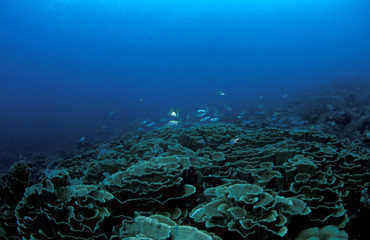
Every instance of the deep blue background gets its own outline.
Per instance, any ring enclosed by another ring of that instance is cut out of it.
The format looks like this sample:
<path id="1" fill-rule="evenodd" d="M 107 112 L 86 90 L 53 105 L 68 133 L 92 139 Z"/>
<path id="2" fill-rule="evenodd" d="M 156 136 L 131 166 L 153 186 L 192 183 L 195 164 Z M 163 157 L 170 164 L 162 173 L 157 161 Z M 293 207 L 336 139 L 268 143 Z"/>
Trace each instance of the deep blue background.
<path id="1" fill-rule="evenodd" d="M 198 0 L 177 1 L 61 0 L 1 0 L 0 5 L 0 151 L 4 163 L 15 153 L 29 155 L 34 153 L 59 151 L 77 144 L 81 136 L 86 136 L 90 139 L 103 139 L 119 133 L 133 120 L 155 119 L 165 116 L 170 107 L 180 108 L 183 116 L 198 108 L 204 108 L 221 100 L 216 91 L 224 90 L 223 102 L 231 106 L 235 113 L 251 105 L 258 104 L 258 96 L 265 96 L 265 101 L 283 101 L 281 87 L 290 98 L 305 90 L 337 78 L 370 77 L 370 0 L 309 0 L 305 1 L 281 0 L 208 1 Z M 108 112 L 115 112 L 111 117 Z"/>

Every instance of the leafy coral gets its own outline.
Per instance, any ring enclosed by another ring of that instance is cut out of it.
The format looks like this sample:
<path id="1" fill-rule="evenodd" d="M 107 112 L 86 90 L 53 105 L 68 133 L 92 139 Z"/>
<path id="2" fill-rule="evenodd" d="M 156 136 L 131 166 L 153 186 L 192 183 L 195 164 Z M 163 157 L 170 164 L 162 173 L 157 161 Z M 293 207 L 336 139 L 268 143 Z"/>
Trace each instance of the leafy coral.
<path id="1" fill-rule="evenodd" d="M 226 239 L 247 237 L 251 239 L 295 238 L 307 228 L 317 229 L 332 226 L 342 233 L 350 224 L 351 215 L 363 204 L 363 191 L 368 185 L 370 175 L 366 168 L 369 156 L 345 150 L 341 142 L 331 136 L 310 131 L 287 130 L 268 128 L 256 130 L 246 129 L 230 124 L 213 124 L 186 129 L 163 128 L 147 133 L 131 134 L 104 146 L 108 154 L 100 154 L 102 147 L 61 161 L 38 182 L 24 190 L 13 188 L 9 181 L 3 182 L 2 189 L 11 189 L 20 196 L 13 205 L 15 224 L 4 228 L 6 219 L 1 217 L 0 231 L 3 235 L 30 239 L 133 239 L 137 238 L 158 239 L 152 232 L 158 227 L 163 228 L 164 239 L 183 239 L 174 233 L 183 232 L 204 239 Z M 11 208 L 11 204 L 2 198 L 5 207 Z M 236 143 L 230 145 L 230 139 L 239 138 Z"/>

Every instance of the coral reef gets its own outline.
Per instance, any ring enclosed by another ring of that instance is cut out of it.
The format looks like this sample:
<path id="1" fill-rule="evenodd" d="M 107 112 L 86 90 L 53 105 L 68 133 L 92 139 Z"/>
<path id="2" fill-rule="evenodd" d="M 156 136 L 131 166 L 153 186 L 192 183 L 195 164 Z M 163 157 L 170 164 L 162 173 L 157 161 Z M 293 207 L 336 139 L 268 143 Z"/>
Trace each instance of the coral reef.
<path id="1" fill-rule="evenodd" d="M 318 91 L 309 92 L 299 99 L 290 104 L 297 115 L 310 124 L 327 133 L 336 135 L 342 139 L 346 138 L 348 143 L 364 144 L 365 146 L 370 147 L 370 85 L 368 80 L 362 81 L 354 81 L 344 80 L 334 82 L 331 84 L 324 86 Z"/>
<path id="2" fill-rule="evenodd" d="M 326 240 L 329 235 L 343 240 L 351 236 L 354 217 L 360 209 L 368 209 L 368 192 L 370 175 L 368 169 L 369 153 L 349 150 L 334 136 L 312 131 L 271 128 L 251 129 L 229 124 L 211 124 L 185 129 L 165 127 L 149 132 L 133 132 L 119 139 L 94 148 L 81 154 L 60 159 L 52 164 L 52 168 L 45 169 L 37 182 L 29 182 L 31 166 L 24 162 L 16 163 L 2 179 L 0 200 L 2 205 L 0 220 L 0 236 L 12 239 L 182 239 L 304 239 L 308 236 Z"/>

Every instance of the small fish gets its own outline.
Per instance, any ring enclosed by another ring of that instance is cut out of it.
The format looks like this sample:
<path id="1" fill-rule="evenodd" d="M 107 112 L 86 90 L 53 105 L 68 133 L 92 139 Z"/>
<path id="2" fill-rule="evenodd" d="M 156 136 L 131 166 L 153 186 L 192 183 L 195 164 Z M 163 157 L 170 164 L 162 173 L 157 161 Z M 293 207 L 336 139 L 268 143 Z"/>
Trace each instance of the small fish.
<path id="1" fill-rule="evenodd" d="M 216 117 L 222 116 L 222 113 L 218 110 L 216 109 L 215 114 L 214 112 L 213 116 Z"/>
<path id="2" fill-rule="evenodd" d="M 86 140 L 86 137 L 84 136 L 82 136 L 79 141 L 82 142 Z"/>
<path id="3" fill-rule="evenodd" d="M 97 157 L 99 158 L 103 156 L 102 155 L 106 154 L 108 151 L 107 149 L 102 149 L 99 153 Z"/>
<path id="4" fill-rule="evenodd" d="M 140 97 L 139 100 L 142 104 L 144 102 L 143 98 Z"/>
<path id="5" fill-rule="evenodd" d="M 242 123 L 242 125 L 252 124 L 254 122 L 251 120 L 243 120 Z"/>
<path id="6" fill-rule="evenodd" d="M 263 99 L 263 96 L 259 96 L 259 99 Z"/>
<path id="7" fill-rule="evenodd" d="M 284 93 L 283 98 L 286 98 L 287 96 L 287 94 L 285 94 Z"/>
<path id="8" fill-rule="evenodd" d="M 167 122 L 167 125 L 170 126 L 176 126 L 181 124 L 181 121 L 175 120 L 171 120 Z"/>
<path id="9" fill-rule="evenodd" d="M 179 110 L 175 111 L 174 111 L 172 107 L 168 112 L 168 116 L 169 114 L 170 116 L 178 118 L 179 116 Z"/>
<path id="10" fill-rule="evenodd" d="M 262 104 L 257 106 L 259 110 L 260 109 L 263 109 L 264 107 L 264 105 Z"/>
<path id="11" fill-rule="evenodd" d="M 210 122 L 216 122 L 220 120 L 219 118 L 212 118 L 211 117 Z"/>
<path id="12" fill-rule="evenodd" d="M 206 116 L 208 117 L 205 117 L 199 120 L 202 122 L 206 121 L 211 118 L 209 117 L 211 116 Z"/>
<path id="13" fill-rule="evenodd" d="M 326 105 L 329 110 L 335 110 L 335 107 L 333 105 L 329 104 Z"/>
<path id="14" fill-rule="evenodd" d="M 243 112 L 241 112 L 240 115 L 237 116 L 238 120 L 239 119 L 243 118 L 245 113 Z"/>
<path id="15" fill-rule="evenodd" d="M 200 140 L 195 141 L 195 143 L 202 144 L 206 144 L 206 141 L 204 139 L 200 139 Z"/>
<path id="16" fill-rule="evenodd" d="M 230 145 L 234 145 L 235 143 L 239 141 L 239 138 L 232 138 L 229 142 L 228 144 Z"/>
<path id="17" fill-rule="evenodd" d="M 226 94 L 222 91 L 218 91 L 217 94 L 221 96 L 224 96 Z"/>
<path id="18" fill-rule="evenodd" d="M 370 139 L 370 131 L 366 131 L 363 133 L 365 135 L 363 136 L 369 139 Z"/>
<path id="19" fill-rule="evenodd" d="M 196 113 L 196 117 L 203 117 L 208 113 L 206 112 L 202 113 L 204 112 L 202 112 L 197 114 Z"/>
<path id="20" fill-rule="evenodd" d="M 110 116 L 114 115 L 114 112 L 110 112 L 109 111 L 108 116 Z"/>
<path id="21" fill-rule="evenodd" d="M 226 110 L 231 111 L 232 110 L 231 107 L 225 104 L 223 105 Z"/>
<path id="22" fill-rule="evenodd" d="M 189 112 L 186 117 L 187 122 L 190 118 L 191 116 L 191 115 Z"/>
<path id="23" fill-rule="evenodd" d="M 208 108 L 204 109 L 198 109 L 197 112 L 200 113 L 207 113 L 208 112 Z"/>
<path id="24" fill-rule="evenodd" d="M 153 122 L 148 124 L 147 123 L 147 127 L 151 127 L 157 122 Z"/>

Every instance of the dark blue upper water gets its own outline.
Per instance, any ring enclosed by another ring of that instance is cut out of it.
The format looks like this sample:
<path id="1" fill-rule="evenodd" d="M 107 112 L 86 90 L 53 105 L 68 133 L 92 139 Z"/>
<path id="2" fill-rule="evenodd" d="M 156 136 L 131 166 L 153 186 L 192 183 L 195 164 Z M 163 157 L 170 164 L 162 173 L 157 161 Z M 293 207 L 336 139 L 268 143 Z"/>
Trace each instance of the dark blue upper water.
<path id="1" fill-rule="evenodd" d="M 221 102 L 231 107 L 233 113 L 237 114 L 249 106 L 257 105 L 261 95 L 266 100 L 265 104 L 285 101 L 284 94 L 289 98 L 338 78 L 369 78 L 370 71 L 370 2 L 363 0 L 311 0 L 307 1 L 275 0 L 216 1 L 212 0 L 184 1 L 53 0 L 3 0 L 0 5 L 0 150 L 4 161 L 18 154 L 29 155 L 39 152 L 55 152 L 78 144 L 82 135 L 91 140 L 105 139 L 125 131 L 130 123 L 147 119 L 156 120 L 166 116 L 170 108 L 179 109 L 183 117 L 196 109 L 217 106 Z M 217 91 L 223 91 L 225 96 L 217 95 Z"/>

